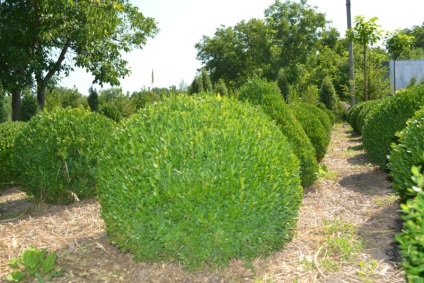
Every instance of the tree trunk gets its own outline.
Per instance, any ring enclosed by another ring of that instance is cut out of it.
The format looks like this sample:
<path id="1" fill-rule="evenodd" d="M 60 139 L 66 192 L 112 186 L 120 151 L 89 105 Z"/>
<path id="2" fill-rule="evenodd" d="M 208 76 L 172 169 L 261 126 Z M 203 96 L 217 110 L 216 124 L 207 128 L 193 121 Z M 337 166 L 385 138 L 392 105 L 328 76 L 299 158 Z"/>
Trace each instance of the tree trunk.
<path id="1" fill-rule="evenodd" d="M 363 53 L 364 59 L 363 57 L 364 63 L 363 62 L 364 68 L 364 97 L 364 101 L 367 101 L 368 99 L 368 81 L 367 74 L 366 57 L 366 45 L 364 45 L 364 49 Z"/>
<path id="2" fill-rule="evenodd" d="M 21 107 L 21 91 L 18 89 L 14 89 L 12 92 L 12 121 L 18 121 L 20 117 Z"/>

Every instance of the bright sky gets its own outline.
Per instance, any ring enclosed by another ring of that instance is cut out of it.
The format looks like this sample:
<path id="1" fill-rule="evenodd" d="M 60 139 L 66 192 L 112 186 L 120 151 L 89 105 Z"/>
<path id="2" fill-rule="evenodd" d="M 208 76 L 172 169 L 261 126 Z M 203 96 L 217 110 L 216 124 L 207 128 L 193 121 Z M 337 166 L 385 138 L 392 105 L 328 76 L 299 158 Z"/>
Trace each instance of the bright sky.
<path id="1" fill-rule="evenodd" d="M 153 1 L 131 0 L 133 4 L 138 6 L 145 16 L 153 17 L 158 23 L 160 30 L 154 39 L 149 38 L 147 43 L 142 50 L 137 50 L 125 55 L 131 70 L 131 75 L 121 80 L 121 86 L 124 92 L 130 92 L 137 91 L 145 87 L 168 87 L 172 85 L 178 86 L 182 80 L 188 85 L 192 82 L 197 70 L 202 65 L 196 59 L 197 52 L 194 45 L 200 41 L 203 35 L 212 36 L 220 25 L 233 26 L 243 20 L 264 17 L 264 10 L 274 3 L 274 0 L 157 0 Z M 366 19 L 377 17 L 382 29 L 386 31 L 393 31 L 400 28 L 407 28 L 424 23 L 424 0 L 416 0 L 388 1 L 384 0 L 351 0 L 352 22 L 356 15 L 363 15 Z M 309 5 L 317 7 L 319 12 L 325 13 L 328 20 L 332 21 L 332 26 L 336 27 L 343 35 L 347 26 L 346 11 L 346 0 L 308 0 Z M 62 81 L 62 85 L 71 88 L 75 85 L 81 93 L 86 95 L 93 79 L 91 75 L 77 69 Z M 154 84 L 151 83 L 152 69 L 154 73 Z"/>

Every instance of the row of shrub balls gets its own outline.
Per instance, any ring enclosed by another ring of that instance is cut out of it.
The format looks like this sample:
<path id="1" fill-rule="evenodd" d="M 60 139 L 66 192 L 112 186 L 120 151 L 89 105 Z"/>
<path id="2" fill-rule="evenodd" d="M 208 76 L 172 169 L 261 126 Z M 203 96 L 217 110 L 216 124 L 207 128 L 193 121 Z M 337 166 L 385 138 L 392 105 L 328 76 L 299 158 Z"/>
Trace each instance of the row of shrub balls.
<path id="1" fill-rule="evenodd" d="M 324 156 L 328 146 L 334 118 L 332 113 L 305 103 L 286 104 L 276 84 L 257 79 L 243 86 L 237 99 L 212 94 L 176 95 L 150 105 L 118 124 L 102 115 L 80 108 L 57 109 L 37 115 L 28 122 L 7 122 L 0 125 L 0 178 L 3 188 L 12 184 L 18 185 L 35 200 L 54 204 L 67 204 L 88 197 L 98 196 L 110 241 L 124 252 L 130 252 L 136 261 L 169 261 L 178 262 L 189 268 L 199 268 L 206 265 L 224 266 L 233 258 L 248 259 L 266 255 L 281 248 L 292 236 L 303 191 L 302 187 L 311 184 L 317 179 L 318 163 Z"/>
<path id="2" fill-rule="evenodd" d="M 355 131 L 362 134 L 364 148 L 370 160 L 377 164 L 384 170 L 388 171 L 392 181 L 392 187 L 399 196 L 403 213 L 404 226 L 401 234 L 397 236 L 403 258 L 403 264 L 409 282 L 416 282 L 417 278 L 424 278 L 424 195 L 423 191 L 424 185 L 424 179 L 422 175 L 424 167 L 424 86 L 420 85 L 415 87 L 400 91 L 396 95 L 388 96 L 382 99 L 369 101 L 360 103 L 351 108 L 347 114 L 347 119 Z"/>

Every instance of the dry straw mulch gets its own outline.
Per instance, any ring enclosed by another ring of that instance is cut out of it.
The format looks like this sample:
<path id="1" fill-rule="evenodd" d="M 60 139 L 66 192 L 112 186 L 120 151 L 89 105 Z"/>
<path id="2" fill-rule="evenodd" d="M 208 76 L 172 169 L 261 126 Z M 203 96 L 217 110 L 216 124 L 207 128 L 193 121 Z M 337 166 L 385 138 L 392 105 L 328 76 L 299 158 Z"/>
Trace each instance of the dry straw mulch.
<path id="1" fill-rule="evenodd" d="M 65 275 L 54 282 L 392 282 L 404 282 L 403 273 L 399 266 L 400 257 L 393 236 L 398 233 L 401 225 L 397 201 L 393 194 L 386 174 L 368 162 L 362 149 L 360 137 L 353 133 L 347 124 L 337 124 L 334 129 L 328 153 L 322 162 L 327 168 L 327 173 L 314 185 L 306 189 L 300 210 L 297 230 L 294 238 L 284 249 L 267 258 L 259 258 L 248 264 L 235 260 L 224 270 L 197 272 L 189 272 L 174 264 L 159 263 L 155 264 L 134 263 L 129 254 L 123 254 L 108 243 L 103 221 L 99 213 L 99 203 L 95 200 L 87 200 L 67 206 L 54 206 L 42 204 L 34 204 L 16 188 L 0 193 L 0 280 L 4 280 L 5 276 L 11 271 L 7 264 L 10 259 L 19 255 L 31 245 L 40 248 L 45 248 L 58 254 L 58 266 L 64 269 Z M 328 242 L 329 237 L 336 239 L 343 236 L 343 231 L 328 232 L 328 226 L 337 223 L 354 228 L 352 239 L 361 243 L 362 248 L 356 252 L 347 260 L 331 252 Z M 336 267 L 328 268 L 324 263 L 329 260 L 337 262 Z"/>

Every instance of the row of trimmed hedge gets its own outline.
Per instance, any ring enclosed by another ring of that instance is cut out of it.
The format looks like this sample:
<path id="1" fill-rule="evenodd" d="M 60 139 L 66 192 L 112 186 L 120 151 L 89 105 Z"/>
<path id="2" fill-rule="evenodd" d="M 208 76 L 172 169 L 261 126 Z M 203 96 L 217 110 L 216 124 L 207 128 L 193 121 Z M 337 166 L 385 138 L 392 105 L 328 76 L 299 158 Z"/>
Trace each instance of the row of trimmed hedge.
<path id="1" fill-rule="evenodd" d="M 401 234 L 396 237 L 400 244 L 401 253 L 403 257 L 403 264 L 408 282 L 419 282 L 415 280 L 424 278 L 424 256 L 423 247 L 424 221 L 422 216 L 424 212 L 424 194 L 422 190 L 424 185 L 424 179 L 422 175 L 424 166 L 424 86 L 418 86 L 401 92 L 393 96 L 387 97 L 377 101 L 361 103 L 350 109 L 347 116 L 348 120 L 357 132 L 362 132 L 364 147 L 371 160 L 376 163 L 384 170 L 388 170 L 392 181 L 392 186 L 400 198 L 403 214 L 404 228 Z M 411 167 L 413 174 L 411 179 Z"/>
<path id="2" fill-rule="evenodd" d="M 279 248 L 292 237 L 302 193 L 301 184 L 308 185 L 316 180 L 318 171 L 317 158 L 322 158 L 328 146 L 332 123 L 325 112 L 314 106 L 301 103 L 286 106 L 275 84 L 257 80 L 243 86 L 238 99 L 205 95 L 190 97 L 182 95 L 168 98 L 157 104 L 149 106 L 117 126 L 111 119 L 84 109 L 59 109 L 42 113 L 26 123 L 12 123 L 0 124 L 0 133 L 7 137 L 0 146 L 0 173 L 5 185 L 15 183 L 36 200 L 51 203 L 70 203 L 86 197 L 99 195 L 107 231 L 111 241 L 124 251 L 130 251 L 136 260 L 154 261 L 161 260 L 176 260 L 188 267 L 198 267 L 206 263 L 225 266 L 231 258 L 249 258 L 268 254 Z M 303 113 L 309 113 L 308 118 L 296 119 Z M 312 133 L 308 127 L 320 129 Z M 319 157 L 315 149 L 321 150 Z"/>

